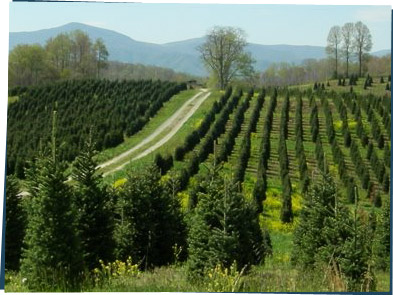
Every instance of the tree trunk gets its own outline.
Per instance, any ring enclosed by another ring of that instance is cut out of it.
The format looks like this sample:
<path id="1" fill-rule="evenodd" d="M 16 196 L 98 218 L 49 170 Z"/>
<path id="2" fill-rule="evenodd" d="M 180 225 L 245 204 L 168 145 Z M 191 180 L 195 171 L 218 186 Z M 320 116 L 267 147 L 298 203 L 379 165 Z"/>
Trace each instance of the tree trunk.
<path id="1" fill-rule="evenodd" d="M 362 77 L 362 53 L 360 50 L 359 57 L 359 77 Z"/>

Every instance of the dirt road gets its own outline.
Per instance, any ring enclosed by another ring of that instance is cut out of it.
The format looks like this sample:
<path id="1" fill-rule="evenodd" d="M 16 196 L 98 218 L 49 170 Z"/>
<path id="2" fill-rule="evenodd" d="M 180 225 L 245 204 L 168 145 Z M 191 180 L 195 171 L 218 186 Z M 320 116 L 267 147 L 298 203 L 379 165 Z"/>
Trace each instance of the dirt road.
<path id="1" fill-rule="evenodd" d="M 138 150 L 144 147 L 146 148 L 130 159 L 133 161 L 142 158 L 160 147 L 172 138 L 176 133 L 195 112 L 205 100 L 212 94 L 205 89 L 203 89 L 187 101 L 169 118 L 165 122 L 146 138 L 138 144 L 127 151 L 97 166 L 97 168 L 103 168 L 117 163 Z M 105 176 L 116 171 L 120 170 L 129 163 L 128 161 L 104 173 L 103 176 Z M 166 134 L 165 136 L 151 146 L 146 145 L 162 134 Z"/>

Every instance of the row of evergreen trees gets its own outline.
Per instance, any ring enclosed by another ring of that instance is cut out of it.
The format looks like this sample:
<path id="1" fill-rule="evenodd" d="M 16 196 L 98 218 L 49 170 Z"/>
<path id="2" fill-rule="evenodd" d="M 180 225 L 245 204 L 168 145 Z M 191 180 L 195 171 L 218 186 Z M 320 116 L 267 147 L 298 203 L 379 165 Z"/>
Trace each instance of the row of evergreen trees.
<path id="1" fill-rule="evenodd" d="M 7 174 L 16 174 L 19 178 L 23 178 L 27 161 L 34 157 L 40 145 L 49 140 L 51 116 L 53 109 L 57 111 L 59 121 L 57 135 L 59 143 L 58 153 L 61 160 L 73 161 L 80 150 L 90 131 L 90 126 L 94 126 L 97 134 L 97 142 L 96 146 L 99 151 L 119 144 L 124 141 L 124 136 L 130 136 L 139 131 L 162 106 L 167 101 L 175 94 L 185 89 L 186 85 L 168 82 L 154 81 L 126 81 L 88 80 L 73 80 L 41 86 L 34 86 L 27 88 L 24 92 L 19 94 L 19 99 L 9 105 L 8 112 L 7 157 Z"/>
<path id="2" fill-rule="evenodd" d="M 288 128 L 289 112 L 290 104 L 289 97 L 289 93 L 287 93 L 284 100 L 282 107 L 280 129 L 278 149 L 279 162 L 280 166 L 280 174 L 282 186 L 282 204 L 281 213 L 280 217 L 282 222 L 287 223 L 293 221 L 292 202 L 291 196 L 292 194 L 292 187 L 290 178 L 289 173 L 289 164 L 286 140 L 288 137 Z"/>
<path id="3" fill-rule="evenodd" d="M 218 163 L 227 161 L 228 158 L 232 151 L 235 144 L 235 141 L 238 135 L 241 130 L 241 127 L 243 123 L 245 114 L 250 105 L 250 101 L 254 94 L 254 90 L 252 88 L 247 94 L 244 100 L 237 109 L 232 119 L 232 125 L 229 130 L 225 132 L 225 136 L 220 143 L 220 148 L 216 156 L 216 162 Z"/>
<path id="4" fill-rule="evenodd" d="M 195 130 L 186 137 L 183 144 L 176 147 L 174 154 L 174 159 L 178 161 L 183 161 L 185 154 L 193 150 L 196 145 L 198 144 L 208 131 L 212 123 L 214 122 L 216 114 L 218 114 L 226 104 L 228 100 L 232 94 L 232 87 L 228 87 L 225 92 L 225 94 L 221 96 L 219 102 L 214 102 L 213 106 L 205 116 L 203 120 L 196 130 Z"/>
<path id="5" fill-rule="evenodd" d="M 391 118 L 390 109 L 391 105 L 389 96 L 379 97 L 378 97 L 371 94 L 367 96 L 367 100 L 369 101 L 370 105 L 374 110 L 375 112 L 379 114 L 380 117 L 389 138 L 390 140 L 390 122 Z"/>
<path id="6" fill-rule="evenodd" d="M 343 136 L 344 142 L 345 147 L 350 147 L 352 139 L 350 129 L 349 131 L 348 120 L 347 109 L 341 97 L 335 95 L 334 97 L 333 95 L 333 101 L 340 115 L 341 123 L 341 131 Z"/>
<path id="7" fill-rule="evenodd" d="M 270 136 L 272 128 L 274 112 L 277 105 L 277 89 L 273 89 L 273 94 L 271 97 L 269 106 L 267 112 L 263 129 L 260 148 L 259 154 L 260 154 L 257 172 L 256 182 L 253 189 L 253 198 L 255 205 L 256 203 L 257 212 L 260 213 L 263 211 L 263 202 L 266 198 L 267 186 L 267 178 L 268 160 L 270 156 L 271 149 Z"/>
<path id="8" fill-rule="evenodd" d="M 251 151 L 251 134 L 256 131 L 258 121 L 260 117 L 260 113 L 265 101 L 265 97 L 266 93 L 265 89 L 262 89 L 258 96 L 254 107 L 251 114 L 247 128 L 242 139 L 239 153 L 239 157 L 236 165 L 234 171 L 234 183 L 243 183 L 248 162 L 250 157 Z"/>
<path id="9" fill-rule="evenodd" d="M 199 164 L 205 161 L 210 153 L 215 153 L 215 144 L 217 139 L 221 134 L 225 133 L 225 127 L 230 115 L 238 104 L 239 101 L 243 94 L 241 89 L 236 92 L 238 93 L 232 95 L 225 105 L 212 125 L 204 139 L 201 143 L 198 152 L 194 152 L 187 164 L 186 167 L 181 170 L 179 178 L 180 184 L 181 189 L 185 189 L 188 184 L 190 177 L 196 174 L 199 170 Z"/>
<path id="10" fill-rule="evenodd" d="M 367 115 L 367 119 L 368 121 L 371 125 L 371 133 L 373 138 L 377 144 L 378 148 L 382 149 L 384 147 L 385 141 L 384 136 L 380 127 L 380 123 L 370 102 L 367 96 L 367 99 L 361 100 L 361 106 Z"/>
<path id="11" fill-rule="evenodd" d="M 385 192 L 389 192 L 390 184 L 390 177 L 389 173 L 390 172 L 385 169 L 385 165 L 388 160 L 390 164 L 390 150 L 387 148 L 385 148 L 384 161 L 381 161 L 378 156 L 377 152 L 374 148 L 374 145 L 370 142 L 368 146 L 367 151 L 366 158 L 370 161 L 370 165 L 374 172 L 379 183 L 382 184 L 382 187 Z"/>
<path id="12" fill-rule="evenodd" d="M 295 130 L 296 144 L 295 149 L 299 167 L 300 185 L 302 194 L 304 194 L 308 191 L 308 187 L 310 183 L 310 179 L 309 177 L 307 163 L 304 149 L 303 140 L 303 114 L 302 116 L 303 102 L 301 96 L 297 96 L 297 101 L 295 115 Z"/>

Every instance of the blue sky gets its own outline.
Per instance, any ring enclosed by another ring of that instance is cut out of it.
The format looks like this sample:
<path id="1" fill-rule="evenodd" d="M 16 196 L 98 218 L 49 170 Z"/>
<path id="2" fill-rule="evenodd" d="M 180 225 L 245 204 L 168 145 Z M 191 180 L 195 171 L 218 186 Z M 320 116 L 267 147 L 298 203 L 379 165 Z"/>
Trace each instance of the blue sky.
<path id="1" fill-rule="evenodd" d="M 242 28 L 247 34 L 248 42 L 266 44 L 316 45 L 325 46 L 328 32 L 333 25 L 342 25 L 347 22 L 355 22 L 360 20 L 368 26 L 373 37 L 373 51 L 391 48 L 391 11 L 389 6 L 355 6 L 299 5 L 251 5 L 229 4 L 225 5 L 205 4 L 147 4 L 119 3 L 58 3 L 54 2 L 40 3 L 22 2 L 24 3 L 12 2 L 10 6 L 10 32 L 38 30 L 62 25 L 71 22 L 80 22 L 117 31 L 126 35 L 136 40 L 155 43 L 163 43 L 183 40 L 202 36 L 211 28 L 216 25 L 228 25 Z"/>

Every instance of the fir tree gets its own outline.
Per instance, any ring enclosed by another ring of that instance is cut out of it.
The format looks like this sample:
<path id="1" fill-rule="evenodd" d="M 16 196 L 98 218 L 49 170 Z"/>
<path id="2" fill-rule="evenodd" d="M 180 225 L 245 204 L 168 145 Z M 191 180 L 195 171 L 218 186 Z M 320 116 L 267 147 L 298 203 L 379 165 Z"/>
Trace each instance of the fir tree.
<path id="1" fill-rule="evenodd" d="M 179 189 L 180 183 L 176 181 L 176 186 L 164 185 L 160 180 L 161 176 L 156 166 L 148 166 L 146 169 L 130 174 L 127 181 L 117 193 L 117 201 L 115 205 L 116 220 L 115 223 L 114 235 L 116 244 L 115 251 L 115 255 L 117 259 L 124 260 L 131 256 L 133 260 L 139 263 L 141 268 L 147 268 L 164 265 L 173 262 L 174 258 L 172 247 L 176 244 L 180 247 L 184 247 L 185 228 L 176 193 Z"/>
<path id="2" fill-rule="evenodd" d="M 25 213 L 22 206 L 22 197 L 18 195 L 19 191 L 17 180 L 14 176 L 7 176 L 6 179 L 6 218 L 5 229 L 6 227 L 5 236 L 5 269 L 10 270 L 19 270 L 22 247 L 23 238 L 25 233 L 26 219 Z"/>
<path id="3" fill-rule="evenodd" d="M 371 243 L 368 228 L 365 224 L 361 222 L 358 215 L 357 202 L 357 194 L 355 189 L 355 208 L 353 216 L 347 208 L 339 203 L 339 198 L 336 187 L 332 179 L 329 175 L 323 175 L 323 180 L 321 184 L 314 186 L 303 207 L 300 214 L 300 222 L 294 233 L 294 246 L 293 250 L 292 261 L 306 270 L 311 270 L 322 263 L 324 268 L 326 267 L 336 271 L 339 270 L 339 275 L 343 277 L 347 283 L 347 291 L 360 291 L 363 285 L 367 285 L 366 289 L 371 292 L 376 287 L 373 278 L 373 272 L 370 268 Z"/>
<path id="4" fill-rule="evenodd" d="M 264 261 L 264 257 L 269 250 L 265 248 L 269 241 L 265 241 L 258 223 L 258 215 L 254 209 L 253 205 L 246 202 L 244 196 L 239 193 L 235 184 L 231 181 L 222 177 L 215 168 L 212 168 L 203 184 L 206 193 L 200 193 L 198 197 L 199 201 L 190 220 L 188 240 L 189 249 L 188 268 L 191 277 L 200 277 L 206 270 L 214 267 L 219 264 L 229 268 L 235 260 L 238 268 L 241 269 Z"/>
<path id="5" fill-rule="evenodd" d="M 30 195 L 27 205 L 27 220 L 26 235 L 24 240 L 25 248 L 22 255 L 21 272 L 29 289 L 33 291 L 48 291 L 52 290 L 73 291 L 79 290 L 82 267 L 82 257 L 75 223 L 76 217 L 72 205 L 72 193 L 70 187 L 66 184 L 65 167 L 58 159 L 56 147 L 56 117 L 55 112 L 53 118 L 52 142 L 49 150 L 50 154 L 43 152 L 27 172 L 27 188 Z"/>
<path id="6" fill-rule="evenodd" d="M 96 155 L 95 146 L 90 136 L 85 145 L 84 149 L 74 162 L 72 178 L 76 181 L 75 188 L 75 204 L 77 209 L 77 225 L 81 242 L 81 248 L 83 255 L 85 265 L 88 269 L 92 269 L 98 266 L 100 259 L 106 262 L 111 261 L 113 256 L 112 253 L 114 247 L 113 234 L 113 223 L 111 205 L 111 196 L 107 191 L 106 187 L 102 183 L 102 177 L 96 173 L 97 162 L 92 158 Z"/>
<path id="7" fill-rule="evenodd" d="M 374 254 L 376 263 L 376 268 L 384 270 L 389 270 L 390 266 L 390 250 L 391 246 L 390 233 L 390 202 L 387 202 L 382 209 L 382 212 L 380 216 L 380 219 L 377 226 L 376 233 L 376 241 Z"/>

